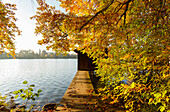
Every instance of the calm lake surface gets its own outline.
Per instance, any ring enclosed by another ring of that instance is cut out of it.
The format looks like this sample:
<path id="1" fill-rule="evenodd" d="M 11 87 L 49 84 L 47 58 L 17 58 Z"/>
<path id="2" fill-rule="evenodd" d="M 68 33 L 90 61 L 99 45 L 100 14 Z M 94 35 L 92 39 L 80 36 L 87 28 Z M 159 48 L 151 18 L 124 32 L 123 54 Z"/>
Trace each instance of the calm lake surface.
<path id="1" fill-rule="evenodd" d="M 28 102 L 28 105 L 32 104 L 36 104 L 41 107 L 45 104 L 48 103 L 59 103 L 68 87 L 69 86 L 77 71 L 77 59 L 3 59 L 5 60 L 0 60 L 0 92 L 2 96 L 9 93 L 22 88 L 25 88 L 26 85 L 23 85 L 22 81 L 27 80 L 29 84 L 35 84 L 35 90 L 42 89 L 42 91 L 40 94 L 39 98 L 38 99 L 37 97 L 35 101 L 32 101 L 32 100 Z M 17 98 L 16 102 L 21 103 L 19 104 L 26 102 L 21 100 L 21 98 Z"/>

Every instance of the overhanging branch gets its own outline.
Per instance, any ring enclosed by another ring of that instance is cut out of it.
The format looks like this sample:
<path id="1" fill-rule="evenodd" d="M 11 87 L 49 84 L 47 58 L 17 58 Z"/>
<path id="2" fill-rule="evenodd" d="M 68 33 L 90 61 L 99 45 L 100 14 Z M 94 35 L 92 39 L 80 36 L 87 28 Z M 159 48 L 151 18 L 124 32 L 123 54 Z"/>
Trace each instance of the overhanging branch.
<path id="1" fill-rule="evenodd" d="M 126 14 L 128 9 L 129 3 L 133 0 L 129 0 L 125 3 L 126 5 L 126 7 L 124 13 L 123 11 L 123 15 L 122 13 L 119 19 L 116 24 L 116 26 L 124 15 L 124 25 L 126 21 Z M 119 10 L 120 10 L 120 9 L 119 8 Z M 117 12 L 118 12 L 118 11 L 117 10 Z"/>
<path id="2" fill-rule="evenodd" d="M 90 19 L 80 28 L 80 32 L 81 31 L 83 27 L 87 25 L 87 24 L 101 13 L 105 11 L 113 4 L 114 0 L 113 0 L 109 3 L 111 4 L 109 4 L 104 8 L 98 12 Z"/>

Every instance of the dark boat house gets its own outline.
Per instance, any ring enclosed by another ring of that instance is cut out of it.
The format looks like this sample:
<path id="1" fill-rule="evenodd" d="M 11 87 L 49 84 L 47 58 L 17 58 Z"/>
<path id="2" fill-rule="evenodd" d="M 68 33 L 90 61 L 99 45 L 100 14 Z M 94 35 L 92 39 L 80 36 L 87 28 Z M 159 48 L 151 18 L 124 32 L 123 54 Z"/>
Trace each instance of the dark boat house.
<path id="1" fill-rule="evenodd" d="M 78 54 L 78 70 L 90 71 L 94 71 L 96 66 L 93 62 L 93 60 L 92 59 L 88 57 L 86 53 L 83 54 L 83 53 L 77 50 L 73 50 Z"/>

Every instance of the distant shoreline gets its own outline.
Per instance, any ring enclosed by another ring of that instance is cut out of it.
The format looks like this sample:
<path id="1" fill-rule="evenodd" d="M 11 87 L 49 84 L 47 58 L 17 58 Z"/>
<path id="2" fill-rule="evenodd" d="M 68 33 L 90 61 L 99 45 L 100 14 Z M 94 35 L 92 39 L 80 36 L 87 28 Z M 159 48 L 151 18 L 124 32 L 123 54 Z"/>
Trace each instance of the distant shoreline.
<path id="1" fill-rule="evenodd" d="M 61 58 L 14 58 L 17 59 L 79 59 L 77 57 L 75 58 L 70 58 L 72 57 L 68 58 L 63 58 L 59 57 Z M 0 58 L 0 60 L 7 59 L 15 59 L 13 58 Z"/>
<path id="2" fill-rule="evenodd" d="M 14 57 L 12 55 L 6 52 L 1 53 L 0 55 L 0 59 L 14 59 L 15 56 L 16 59 L 77 59 L 77 57 L 78 57 L 76 53 L 68 54 L 70 53 L 66 54 L 58 54 L 54 52 L 48 52 L 45 50 L 41 51 L 40 49 L 39 52 L 40 53 L 35 53 L 34 51 L 30 49 L 31 50 L 21 50 L 20 52 L 15 54 Z"/>

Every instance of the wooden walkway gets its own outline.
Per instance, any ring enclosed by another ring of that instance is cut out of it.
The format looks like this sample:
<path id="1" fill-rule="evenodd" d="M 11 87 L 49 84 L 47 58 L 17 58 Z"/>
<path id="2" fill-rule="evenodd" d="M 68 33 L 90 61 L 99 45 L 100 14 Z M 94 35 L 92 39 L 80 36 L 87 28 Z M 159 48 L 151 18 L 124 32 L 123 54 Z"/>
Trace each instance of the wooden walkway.
<path id="1" fill-rule="evenodd" d="M 86 71 L 78 71 L 75 76 L 67 90 L 64 95 L 58 107 L 57 106 L 57 111 L 66 112 L 94 112 L 101 111 L 101 110 L 98 106 L 98 101 L 96 99 L 95 95 L 92 93 L 94 93 L 94 89 L 92 83 L 90 79 L 89 73 Z"/>

